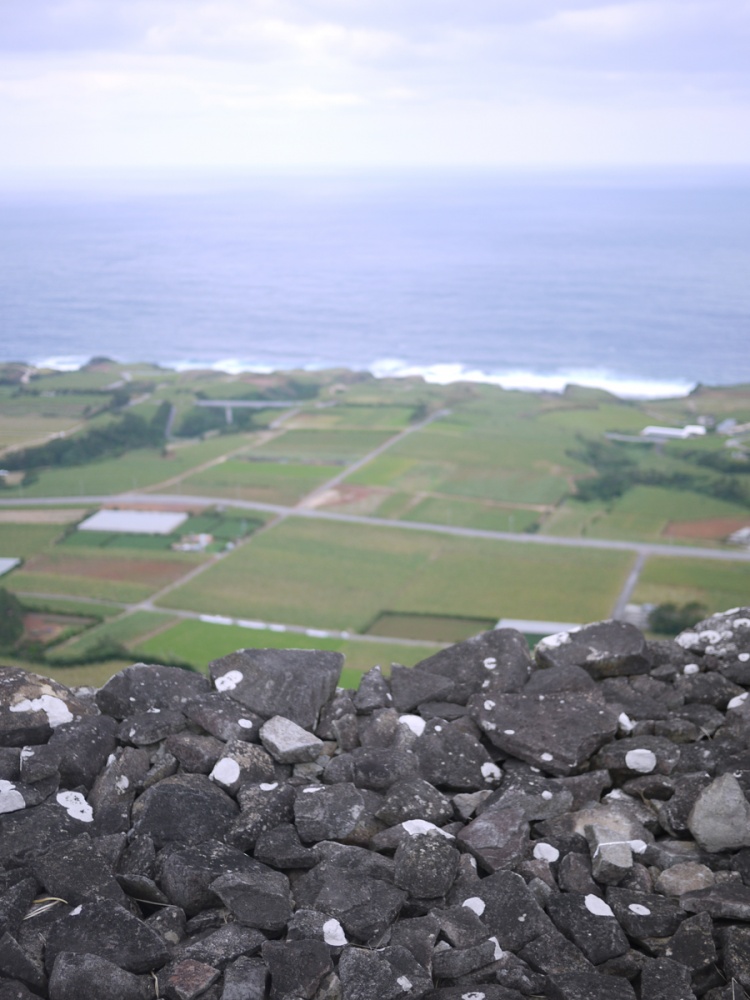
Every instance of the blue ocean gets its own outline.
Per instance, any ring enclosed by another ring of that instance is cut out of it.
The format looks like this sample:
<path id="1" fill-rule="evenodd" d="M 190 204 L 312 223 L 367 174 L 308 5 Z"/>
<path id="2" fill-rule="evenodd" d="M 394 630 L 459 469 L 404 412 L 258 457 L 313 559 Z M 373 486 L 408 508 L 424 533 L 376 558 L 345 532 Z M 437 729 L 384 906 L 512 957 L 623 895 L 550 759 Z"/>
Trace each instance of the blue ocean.
<path id="1" fill-rule="evenodd" d="M 711 384 L 750 382 L 750 171 L 720 169 L 607 172 L 296 174 L 157 175 L 0 178 L 0 357 L 74 368 L 95 354 L 178 367 L 214 367 L 230 371 L 343 366 L 380 374 L 419 374 L 443 382 L 466 378 L 519 387 L 560 389 L 569 381 L 602 386 L 624 395 L 645 397 L 686 393 L 698 381 Z"/>

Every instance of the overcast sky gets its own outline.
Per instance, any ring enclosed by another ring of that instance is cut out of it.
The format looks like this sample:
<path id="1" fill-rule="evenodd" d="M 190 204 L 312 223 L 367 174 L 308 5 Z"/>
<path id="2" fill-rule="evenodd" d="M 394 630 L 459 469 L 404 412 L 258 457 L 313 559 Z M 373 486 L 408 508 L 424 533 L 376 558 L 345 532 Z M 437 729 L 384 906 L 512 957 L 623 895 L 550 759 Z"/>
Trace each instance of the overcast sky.
<path id="1" fill-rule="evenodd" d="M 447 166 L 750 163 L 750 0 L 471 0 L 0 0 L 0 168 L 174 166 Z"/>

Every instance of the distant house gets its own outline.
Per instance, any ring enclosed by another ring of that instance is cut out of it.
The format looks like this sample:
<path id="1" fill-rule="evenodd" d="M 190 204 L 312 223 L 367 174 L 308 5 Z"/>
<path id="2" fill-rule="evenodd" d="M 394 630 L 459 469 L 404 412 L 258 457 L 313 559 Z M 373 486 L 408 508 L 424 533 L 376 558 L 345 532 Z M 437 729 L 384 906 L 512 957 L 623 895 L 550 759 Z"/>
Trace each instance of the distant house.
<path id="1" fill-rule="evenodd" d="M 203 552 L 213 541 L 213 535 L 208 533 L 185 534 L 180 541 L 173 544 L 171 548 L 176 551 L 191 552 Z"/>
<path id="2" fill-rule="evenodd" d="M 681 428 L 650 425 L 644 428 L 640 433 L 642 437 L 665 440 L 668 439 L 686 439 L 693 437 L 704 436 L 706 433 L 706 428 L 697 424 L 691 424 Z"/>

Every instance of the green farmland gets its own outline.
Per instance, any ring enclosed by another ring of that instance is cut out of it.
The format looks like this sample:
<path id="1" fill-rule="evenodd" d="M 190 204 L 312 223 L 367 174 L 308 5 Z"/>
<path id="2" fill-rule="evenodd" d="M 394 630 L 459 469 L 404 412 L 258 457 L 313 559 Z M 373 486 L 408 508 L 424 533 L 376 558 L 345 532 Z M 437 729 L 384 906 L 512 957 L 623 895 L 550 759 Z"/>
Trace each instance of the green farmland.
<path id="1" fill-rule="evenodd" d="M 700 388 L 684 399 L 626 402 L 601 391 L 572 387 L 560 394 L 521 392 L 474 384 L 430 385 L 419 379 L 380 379 L 346 371 L 227 375 L 102 362 L 75 373 L 33 372 L 23 383 L 9 365 L 0 399 L 0 557 L 23 560 L 0 579 L 0 585 L 20 595 L 31 623 L 48 620 L 55 637 L 35 648 L 35 669 L 91 678 L 131 657 L 205 667 L 210 660 L 243 645 L 318 646 L 346 653 L 350 680 L 375 663 L 414 663 L 442 644 L 471 636 L 504 618 L 529 623 L 583 622 L 606 618 L 622 605 L 701 602 L 709 612 L 750 602 L 750 557 L 729 536 L 750 525 L 750 431 L 728 438 L 717 426 L 729 416 L 740 424 L 750 419 L 748 387 Z M 189 518 L 170 534 L 78 531 L 78 522 L 102 506 L 126 510 L 185 512 Z M 230 423 L 222 408 L 202 409 L 197 403 L 220 399 L 292 402 L 293 406 L 248 411 Z M 684 425 L 700 422 L 707 430 L 700 438 L 653 441 L 640 435 L 646 424 Z M 633 589 L 624 589 L 639 552 L 643 557 Z M 100 440 L 95 459 L 80 442 Z M 21 648 L 7 650 L 6 661 L 15 662 Z M 738 561 L 718 560 L 731 551 Z"/>

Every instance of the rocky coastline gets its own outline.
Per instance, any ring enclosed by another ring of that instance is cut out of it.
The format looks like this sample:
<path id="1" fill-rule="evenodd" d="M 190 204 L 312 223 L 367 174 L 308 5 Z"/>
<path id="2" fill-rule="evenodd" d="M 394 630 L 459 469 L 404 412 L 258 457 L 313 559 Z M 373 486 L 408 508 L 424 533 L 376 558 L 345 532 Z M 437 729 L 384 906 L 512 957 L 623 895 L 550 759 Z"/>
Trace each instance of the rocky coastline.
<path id="1" fill-rule="evenodd" d="M 0 669 L 0 1000 L 148 1000 L 398 1000 L 695 1000 L 742 1000 L 750 980 L 750 607 L 713 616 L 671 641 L 648 641 L 634 626 L 610 620 L 546 639 L 530 654 L 523 636 L 510 628 L 487 632 L 441 651 L 409 669 L 394 665 L 388 677 L 374 667 L 354 691 L 337 688 L 343 658 L 337 653 L 301 650 L 243 650 L 212 662 L 208 677 L 172 667 L 137 664 L 117 674 L 100 690 L 72 689 L 12 667 Z"/>

